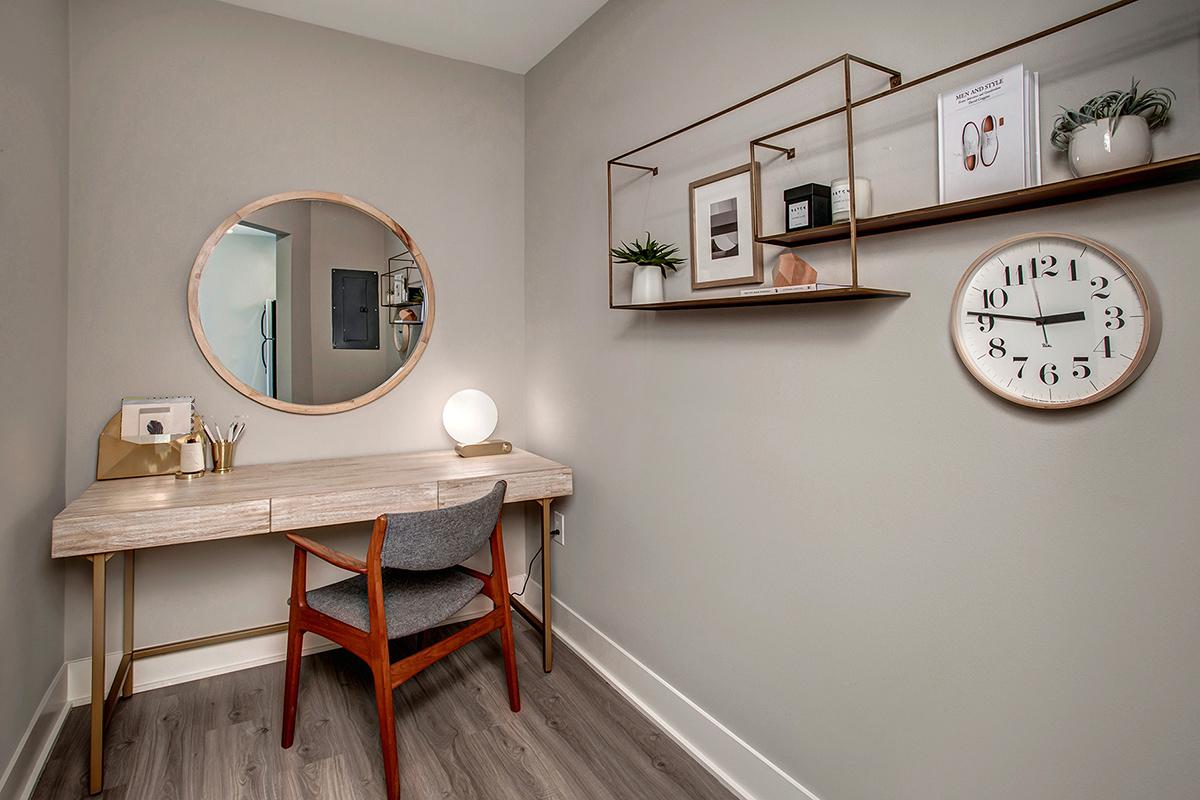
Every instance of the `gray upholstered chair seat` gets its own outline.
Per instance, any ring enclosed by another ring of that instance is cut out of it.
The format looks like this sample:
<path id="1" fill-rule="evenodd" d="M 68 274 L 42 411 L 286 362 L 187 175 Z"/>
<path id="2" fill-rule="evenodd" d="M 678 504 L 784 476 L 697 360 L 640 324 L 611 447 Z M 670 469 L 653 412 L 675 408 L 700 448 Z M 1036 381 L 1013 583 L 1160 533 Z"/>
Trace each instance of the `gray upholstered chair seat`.
<path id="1" fill-rule="evenodd" d="M 483 589 L 483 583 L 477 579 L 454 569 L 427 571 L 413 571 L 385 568 L 382 572 L 386 616 L 389 639 L 405 636 L 436 626 L 462 608 Z M 369 610 L 366 575 L 357 576 L 306 592 L 307 603 L 314 610 L 365 631 L 369 630 Z"/>

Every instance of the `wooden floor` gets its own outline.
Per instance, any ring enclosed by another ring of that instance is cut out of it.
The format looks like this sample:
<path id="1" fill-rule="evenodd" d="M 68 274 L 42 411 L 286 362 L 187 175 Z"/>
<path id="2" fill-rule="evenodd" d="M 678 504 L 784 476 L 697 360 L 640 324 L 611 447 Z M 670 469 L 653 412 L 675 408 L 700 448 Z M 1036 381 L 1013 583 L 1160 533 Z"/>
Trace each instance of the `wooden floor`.
<path id="1" fill-rule="evenodd" d="M 554 673 L 542 673 L 538 634 L 515 616 L 523 710 L 513 715 L 507 705 L 498 634 L 491 635 L 451 655 L 395 690 L 403 799 L 410 800 L 437 798 L 540 800 L 732 800 L 733 795 L 563 645 L 556 644 Z M 383 797 L 383 773 L 370 671 L 352 655 L 337 649 L 303 659 L 296 745 L 285 751 L 279 747 L 283 668 L 282 662 L 143 693 L 121 702 L 112 720 L 106 747 L 105 800 L 309 800 L 313 798 L 362 799 Z M 86 797 L 87 707 L 72 709 L 33 796 L 33 800 L 59 800 Z"/>

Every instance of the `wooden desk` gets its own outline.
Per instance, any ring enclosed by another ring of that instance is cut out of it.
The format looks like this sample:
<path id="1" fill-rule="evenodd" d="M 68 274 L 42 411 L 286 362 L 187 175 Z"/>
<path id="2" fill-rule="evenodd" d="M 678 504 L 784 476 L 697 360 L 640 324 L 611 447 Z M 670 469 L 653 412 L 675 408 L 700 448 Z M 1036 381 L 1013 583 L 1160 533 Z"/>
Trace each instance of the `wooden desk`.
<path id="1" fill-rule="evenodd" d="M 138 549 L 263 534 L 375 519 L 383 513 L 437 509 L 482 496 L 500 479 L 508 482 L 506 503 L 537 501 L 541 510 L 543 619 L 539 621 L 514 598 L 513 607 L 542 630 L 545 672 L 552 670 L 550 508 L 553 499 L 573 493 L 572 469 L 518 448 L 509 455 L 462 459 L 452 451 L 241 466 L 226 474 L 209 474 L 195 481 L 178 481 L 172 475 L 96 482 L 57 516 L 53 522 L 52 557 L 82 556 L 91 561 L 93 582 L 90 778 L 90 793 L 97 794 L 103 787 L 103 739 L 105 725 L 119 699 L 132 694 L 134 661 L 155 655 L 287 630 L 285 622 L 141 648 L 134 647 L 134 552 Z M 123 655 L 110 692 L 105 697 L 105 573 L 107 560 L 120 551 L 124 558 Z"/>

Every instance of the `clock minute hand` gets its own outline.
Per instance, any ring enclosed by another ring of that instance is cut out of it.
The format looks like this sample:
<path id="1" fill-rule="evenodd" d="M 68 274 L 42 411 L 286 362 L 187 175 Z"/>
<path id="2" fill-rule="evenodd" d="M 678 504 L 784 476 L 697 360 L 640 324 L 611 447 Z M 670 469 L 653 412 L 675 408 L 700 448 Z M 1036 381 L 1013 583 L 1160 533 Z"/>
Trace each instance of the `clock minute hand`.
<path id="1" fill-rule="evenodd" d="M 969 311 L 965 313 L 969 316 L 973 315 L 979 317 L 991 317 L 995 318 L 1039 322 L 1040 317 L 1035 317 L 1011 315 L 998 313 L 994 313 L 989 311 Z"/>
<path id="2" fill-rule="evenodd" d="M 1059 323 L 1075 321 L 1082 321 L 1086 319 L 1085 312 L 1081 311 L 1042 316 L 1035 319 L 1036 324 L 1044 326 Z"/>

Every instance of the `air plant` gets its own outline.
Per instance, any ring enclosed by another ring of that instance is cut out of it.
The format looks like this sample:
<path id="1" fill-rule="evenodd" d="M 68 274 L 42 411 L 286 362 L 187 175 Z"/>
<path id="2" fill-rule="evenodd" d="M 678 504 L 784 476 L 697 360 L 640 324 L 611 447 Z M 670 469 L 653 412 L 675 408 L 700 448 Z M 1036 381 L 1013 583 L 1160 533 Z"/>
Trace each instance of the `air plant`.
<path id="1" fill-rule="evenodd" d="M 659 243 L 651 238 L 647 231 L 645 241 L 639 241 L 636 237 L 632 244 L 628 244 L 622 241 L 620 247 L 611 249 L 610 253 L 617 263 L 628 263 L 644 266 L 654 266 L 660 269 L 665 280 L 668 270 L 677 271 L 685 260 L 675 255 L 679 248 L 673 245 Z"/>
<path id="2" fill-rule="evenodd" d="M 1056 118 L 1051 135 L 1051 142 L 1058 150 L 1067 150 L 1072 136 L 1079 129 L 1089 124 L 1107 119 L 1110 135 L 1116 132 L 1121 116 L 1134 115 L 1144 117 L 1150 130 L 1162 127 L 1167 121 L 1171 107 L 1176 97 L 1173 91 L 1164 87 L 1155 88 L 1139 93 L 1139 82 L 1132 78 L 1130 89 L 1123 91 L 1113 90 L 1094 97 L 1077 110 L 1071 110 L 1061 106 L 1063 113 Z"/>

